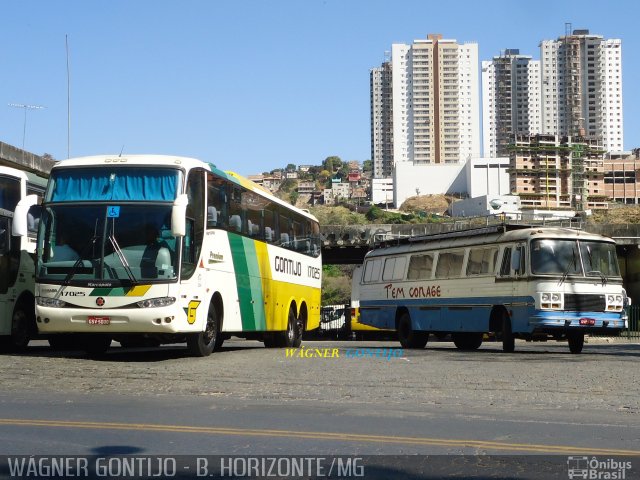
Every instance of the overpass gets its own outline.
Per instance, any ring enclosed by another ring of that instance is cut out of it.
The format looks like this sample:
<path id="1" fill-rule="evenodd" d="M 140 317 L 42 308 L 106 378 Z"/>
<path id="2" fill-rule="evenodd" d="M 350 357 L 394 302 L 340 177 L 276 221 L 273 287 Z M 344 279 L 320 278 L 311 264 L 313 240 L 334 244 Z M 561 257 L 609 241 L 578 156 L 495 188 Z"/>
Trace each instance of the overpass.
<path id="1" fill-rule="evenodd" d="M 0 141 L 0 165 L 11 167 L 21 170 L 26 171 L 42 176 L 48 176 L 52 167 L 55 163 L 55 161 L 26 151 Z"/>

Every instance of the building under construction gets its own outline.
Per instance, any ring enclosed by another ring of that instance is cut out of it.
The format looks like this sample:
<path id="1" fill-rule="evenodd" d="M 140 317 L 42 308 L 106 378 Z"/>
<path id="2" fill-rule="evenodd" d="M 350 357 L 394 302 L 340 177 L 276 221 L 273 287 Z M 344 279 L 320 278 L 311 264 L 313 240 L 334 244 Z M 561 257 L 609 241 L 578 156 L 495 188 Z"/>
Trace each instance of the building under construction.
<path id="1" fill-rule="evenodd" d="M 512 194 L 520 195 L 522 209 L 556 209 L 573 210 L 579 212 L 591 209 L 608 209 L 604 180 L 604 151 L 601 140 L 592 137 L 545 135 L 538 135 L 515 135 L 515 141 L 510 147 L 510 189 Z"/>

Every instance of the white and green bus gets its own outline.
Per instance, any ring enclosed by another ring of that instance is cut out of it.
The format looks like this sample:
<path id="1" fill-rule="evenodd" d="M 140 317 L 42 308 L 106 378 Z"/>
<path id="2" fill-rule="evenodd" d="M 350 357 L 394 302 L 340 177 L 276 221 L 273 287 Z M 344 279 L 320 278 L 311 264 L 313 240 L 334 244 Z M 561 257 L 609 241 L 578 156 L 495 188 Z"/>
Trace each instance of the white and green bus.
<path id="1" fill-rule="evenodd" d="M 319 326 L 321 273 L 319 224 L 313 216 L 288 204 L 248 180 L 198 160 L 180 157 L 138 155 L 126 157 L 97 156 L 61 161 L 53 167 L 45 195 L 38 238 L 36 280 L 36 319 L 39 332 L 62 335 L 73 333 L 78 346 L 97 354 L 106 351 L 114 339 L 124 345 L 173 343 L 185 341 L 193 355 L 206 356 L 221 346 L 224 339 L 232 335 L 262 341 L 268 347 L 300 346 L 302 332 Z"/>
<path id="2" fill-rule="evenodd" d="M 12 226 L 14 219 L 14 213 L 19 202 L 28 196 L 33 196 L 33 203 L 37 203 L 42 197 L 47 180 L 37 175 L 9 167 L 0 166 L 0 347 L 12 349 L 23 349 L 37 333 L 34 311 L 34 291 L 35 255 L 37 224 L 37 214 L 24 212 L 25 235 L 21 237 L 12 236 Z"/>

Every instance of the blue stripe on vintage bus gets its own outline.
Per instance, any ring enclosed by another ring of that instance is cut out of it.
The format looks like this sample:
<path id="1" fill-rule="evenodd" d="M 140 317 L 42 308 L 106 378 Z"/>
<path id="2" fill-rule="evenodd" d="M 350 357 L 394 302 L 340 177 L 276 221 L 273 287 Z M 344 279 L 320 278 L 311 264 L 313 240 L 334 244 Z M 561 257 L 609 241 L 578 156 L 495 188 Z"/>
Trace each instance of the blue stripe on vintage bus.
<path id="1" fill-rule="evenodd" d="M 606 321 L 609 328 L 621 328 L 624 324 L 619 312 L 581 312 L 543 311 L 534 309 L 534 298 L 523 296 L 519 297 L 446 298 L 434 298 L 426 302 L 422 299 L 390 299 L 360 302 L 360 314 L 362 323 L 379 328 L 395 329 L 396 310 L 400 307 L 406 307 L 411 317 L 414 329 L 419 330 L 442 331 L 489 331 L 489 321 L 492 308 L 496 305 L 503 305 L 511 312 L 512 328 L 514 332 L 530 333 L 537 328 L 565 327 L 564 321 L 570 320 L 572 325 L 579 326 L 580 318 L 592 318 L 596 320 L 595 328 L 602 327 Z"/>

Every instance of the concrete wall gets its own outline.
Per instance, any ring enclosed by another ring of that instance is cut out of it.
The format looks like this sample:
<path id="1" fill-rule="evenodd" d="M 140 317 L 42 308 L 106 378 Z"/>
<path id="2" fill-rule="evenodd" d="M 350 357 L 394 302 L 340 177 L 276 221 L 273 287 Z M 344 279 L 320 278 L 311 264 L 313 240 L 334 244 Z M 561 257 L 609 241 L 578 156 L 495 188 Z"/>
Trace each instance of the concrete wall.
<path id="1" fill-rule="evenodd" d="M 3 165 L 38 174 L 44 174 L 48 175 L 55 162 L 26 151 L 0 141 L 0 164 Z"/>
<path id="2" fill-rule="evenodd" d="M 394 205 L 397 209 L 407 198 L 418 195 L 417 189 L 420 195 L 439 194 L 453 194 L 458 193 L 467 194 L 467 184 L 464 164 L 415 165 L 409 162 L 397 162 L 394 169 Z"/>

